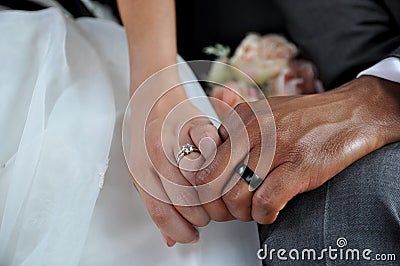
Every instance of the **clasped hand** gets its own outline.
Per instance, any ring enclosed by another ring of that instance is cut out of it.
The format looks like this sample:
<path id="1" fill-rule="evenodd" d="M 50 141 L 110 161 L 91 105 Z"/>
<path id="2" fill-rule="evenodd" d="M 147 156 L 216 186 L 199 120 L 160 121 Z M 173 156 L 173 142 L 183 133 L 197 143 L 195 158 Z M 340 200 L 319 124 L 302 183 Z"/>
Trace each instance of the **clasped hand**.
<path id="1" fill-rule="evenodd" d="M 298 194 L 317 188 L 355 161 L 389 142 L 397 141 L 397 137 L 386 128 L 399 122 L 397 116 L 391 116 L 389 110 L 395 107 L 400 91 L 393 83 L 372 77 L 361 77 L 333 91 L 320 94 L 282 97 L 270 97 L 268 101 L 270 108 L 265 108 L 266 100 L 240 104 L 225 117 L 221 127 L 217 130 L 206 118 L 196 118 L 184 125 L 173 123 L 164 123 L 166 132 L 175 137 L 179 135 L 179 146 L 190 142 L 202 150 L 202 160 L 195 160 L 199 155 L 194 153 L 187 155 L 200 170 L 196 172 L 181 170 L 163 155 L 162 151 L 168 150 L 172 159 L 176 155 L 178 143 L 170 139 L 171 147 L 162 147 L 160 134 L 163 116 L 159 113 L 150 119 L 148 135 L 149 150 L 154 156 L 153 161 L 156 166 L 144 164 L 142 160 L 137 160 L 135 166 L 144 168 L 142 179 L 157 185 L 153 192 L 158 191 L 166 200 L 155 197 L 140 185 L 137 187 L 151 216 L 161 231 L 168 245 L 172 246 L 176 242 L 186 243 L 198 241 L 198 233 L 195 226 L 205 226 L 210 220 L 223 221 L 237 219 L 243 221 L 255 221 L 262 224 L 273 223 L 287 203 Z M 265 180 L 257 190 L 253 191 L 234 169 L 243 161 L 259 176 Z M 201 143 L 204 138 L 211 139 L 217 147 L 216 153 L 203 148 Z M 176 184 L 192 188 L 190 192 L 173 189 L 160 175 Z M 186 114 L 195 118 L 199 110 L 188 108 Z M 187 202 L 197 204 L 182 204 L 182 198 Z M 175 128 L 181 128 L 180 134 Z M 366 97 L 366 92 L 372 97 Z"/>

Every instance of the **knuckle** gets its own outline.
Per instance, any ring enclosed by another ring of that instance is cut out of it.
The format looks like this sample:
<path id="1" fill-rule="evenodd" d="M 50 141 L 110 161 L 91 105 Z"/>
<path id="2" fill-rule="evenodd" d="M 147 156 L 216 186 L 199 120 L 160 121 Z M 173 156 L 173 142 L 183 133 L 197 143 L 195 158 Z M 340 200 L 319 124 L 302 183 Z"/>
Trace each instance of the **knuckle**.
<path id="1" fill-rule="evenodd" d="M 217 129 L 214 125 L 210 124 L 206 124 L 204 127 L 204 132 L 206 135 L 207 136 L 211 137 L 216 135 L 217 133 Z"/>
<path id="2" fill-rule="evenodd" d="M 254 219 L 252 219 L 250 211 L 244 210 L 243 210 L 239 212 L 233 212 L 232 215 L 234 218 L 234 219 L 245 222 L 251 221 Z"/>
<path id="3" fill-rule="evenodd" d="M 202 140 L 206 138 L 210 139 L 215 140 L 218 138 L 218 133 L 216 129 L 213 125 L 207 125 L 201 133 L 200 136 L 200 140 Z"/>
<path id="4" fill-rule="evenodd" d="M 234 217 L 238 220 L 246 222 L 252 220 L 250 206 L 242 208 L 235 207 L 237 208 L 234 210 L 231 209 L 231 206 L 229 207 L 230 211 Z"/>
<path id="5" fill-rule="evenodd" d="M 249 108 L 248 104 L 244 102 L 238 104 L 234 107 L 234 111 L 235 111 L 240 114 L 241 113 L 247 112 L 247 111 Z"/>
<path id="6" fill-rule="evenodd" d="M 224 195 L 223 199 L 231 214 L 237 219 L 241 221 L 248 221 L 252 220 L 251 215 L 251 199 L 250 199 L 243 193 L 242 193 L 238 190 L 231 190 L 228 194 Z"/>
<path id="7" fill-rule="evenodd" d="M 254 206 L 259 210 L 263 212 L 264 214 L 273 213 L 278 211 L 278 209 L 272 198 L 270 196 L 266 196 L 260 193 L 256 193 L 253 197 L 253 206 Z"/>
<path id="8" fill-rule="evenodd" d="M 161 228 L 165 226 L 168 222 L 167 214 L 166 216 L 164 213 L 155 212 L 151 214 L 153 221 Z"/>
<path id="9" fill-rule="evenodd" d="M 287 171 L 293 171 L 298 170 L 299 167 L 304 163 L 306 159 L 305 156 L 306 156 L 304 151 L 306 151 L 301 147 L 297 147 L 297 144 L 296 147 L 295 147 L 291 149 L 286 153 L 282 159 L 287 163 L 283 164 Z"/>
<path id="10" fill-rule="evenodd" d="M 208 219 L 203 219 L 195 222 L 194 225 L 199 227 L 203 227 L 207 226 L 210 222 L 211 221 L 210 218 L 206 218 Z"/>
<path id="11" fill-rule="evenodd" d="M 257 222 L 259 224 L 263 225 L 267 224 L 264 220 L 264 218 L 253 218 L 255 222 Z"/>
<path id="12" fill-rule="evenodd" d="M 207 225 L 210 221 L 210 217 L 206 214 L 204 215 L 201 210 L 202 207 L 199 206 L 191 207 L 174 206 L 177 211 L 190 223 L 195 226 L 203 227 Z"/>
<path id="13" fill-rule="evenodd" d="M 158 227 L 162 228 L 169 223 L 170 219 L 170 216 L 165 208 L 158 206 L 158 204 L 151 204 L 148 209 L 149 211 L 149 213 L 153 220 L 158 226 Z"/>
<path id="14" fill-rule="evenodd" d="M 246 200 L 243 194 L 243 193 L 240 192 L 240 190 L 232 189 L 230 192 L 223 196 L 223 199 L 226 204 L 230 206 L 228 207 L 234 211 L 236 211 L 242 209 L 242 208 L 245 204 L 245 200 Z"/>
<path id="15" fill-rule="evenodd" d="M 256 221 L 256 222 L 260 224 L 270 224 L 274 223 L 276 219 L 275 216 L 263 216 L 254 220 Z"/>
<path id="16" fill-rule="evenodd" d="M 212 221 L 213 220 L 217 222 L 223 222 L 228 221 L 232 219 L 230 214 L 225 213 L 219 213 L 215 215 L 212 217 Z"/>
<path id="17" fill-rule="evenodd" d="M 244 222 L 248 222 L 253 220 L 250 214 L 244 214 L 246 215 L 238 216 L 237 219 Z"/>
<path id="18" fill-rule="evenodd" d="M 248 135 L 250 139 L 250 143 L 251 143 L 254 145 L 261 143 L 262 141 L 263 136 L 262 136 L 260 127 L 257 121 L 254 123 L 250 122 L 247 126 L 246 124 L 246 130 Z"/>
<path id="19" fill-rule="evenodd" d="M 207 184 L 214 171 L 213 169 L 213 165 L 211 163 L 211 165 L 204 169 L 198 172 L 195 176 L 195 184 L 198 185 L 203 185 Z"/>
<path id="20" fill-rule="evenodd" d="M 300 165 L 304 162 L 305 158 L 304 152 L 303 152 L 304 150 L 302 149 L 300 149 L 296 151 L 292 156 L 292 160 L 291 162 L 295 165 Z"/>

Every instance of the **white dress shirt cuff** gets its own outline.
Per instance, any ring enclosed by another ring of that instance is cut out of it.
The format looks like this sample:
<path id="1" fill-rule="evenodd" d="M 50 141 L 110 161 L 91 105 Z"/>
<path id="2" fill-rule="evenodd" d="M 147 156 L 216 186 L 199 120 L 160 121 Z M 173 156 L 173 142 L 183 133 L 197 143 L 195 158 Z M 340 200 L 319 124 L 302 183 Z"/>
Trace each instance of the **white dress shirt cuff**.
<path id="1" fill-rule="evenodd" d="M 359 73 L 357 77 L 359 77 L 363 75 L 369 75 L 374 76 L 395 82 L 400 83 L 400 59 L 396 57 L 389 57 L 377 63 L 371 67 Z"/>

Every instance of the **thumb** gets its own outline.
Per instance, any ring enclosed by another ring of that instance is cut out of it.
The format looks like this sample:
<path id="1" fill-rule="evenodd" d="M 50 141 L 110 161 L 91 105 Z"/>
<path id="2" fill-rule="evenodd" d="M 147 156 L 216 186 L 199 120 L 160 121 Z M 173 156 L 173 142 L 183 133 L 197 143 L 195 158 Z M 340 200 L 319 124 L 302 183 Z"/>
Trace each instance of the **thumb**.
<path id="1" fill-rule="evenodd" d="M 288 164 L 282 164 L 270 172 L 260 187 L 258 188 L 253 196 L 252 203 L 252 218 L 260 224 L 270 224 L 275 221 L 279 213 L 293 197 L 302 192 L 302 187 L 304 187 L 301 183 L 298 173 L 293 171 Z"/>

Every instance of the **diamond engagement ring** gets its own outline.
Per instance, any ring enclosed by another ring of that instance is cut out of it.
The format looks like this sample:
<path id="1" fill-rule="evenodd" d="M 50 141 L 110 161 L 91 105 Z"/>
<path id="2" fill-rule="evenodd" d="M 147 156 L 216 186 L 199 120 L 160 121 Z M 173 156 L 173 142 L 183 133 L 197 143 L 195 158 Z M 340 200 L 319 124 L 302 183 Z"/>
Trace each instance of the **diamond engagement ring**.
<path id="1" fill-rule="evenodd" d="M 187 155 L 194 151 L 196 152 L 200 152 L 200 150 L 195 146 L 188 143 L 186 145 L 182 146 L 180 151 L 179 152 L 176 157 L 176 161 L 178 165 L 180 161 L 185 155 Z"/>

